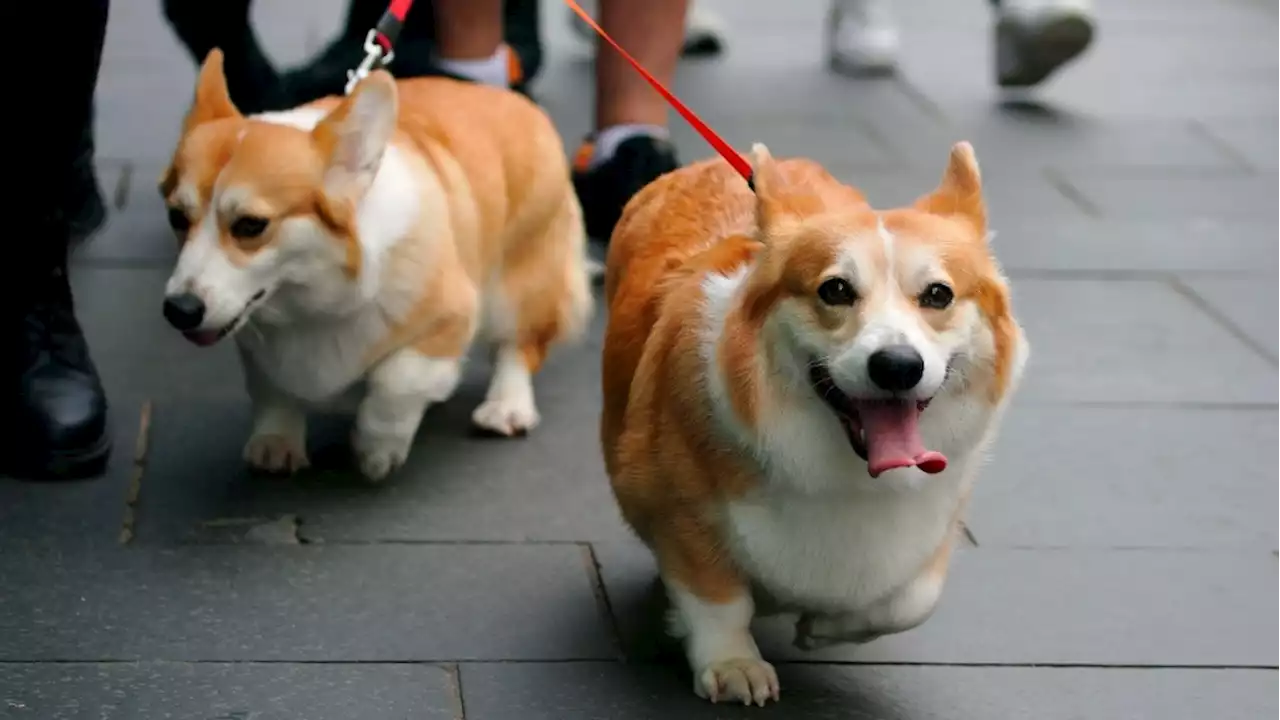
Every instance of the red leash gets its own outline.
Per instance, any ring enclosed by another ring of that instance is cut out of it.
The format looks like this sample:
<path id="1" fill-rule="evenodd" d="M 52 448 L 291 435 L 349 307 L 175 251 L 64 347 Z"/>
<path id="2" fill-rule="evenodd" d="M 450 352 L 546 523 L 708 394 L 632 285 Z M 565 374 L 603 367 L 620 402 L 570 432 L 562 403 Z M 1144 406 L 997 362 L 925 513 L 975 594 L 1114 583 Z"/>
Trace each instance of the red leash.
<path id="1" fill-rule="evenodd" d="M 632 66 L 746 181 L 754 191 L 752 168 L 749 163 L 712 129 L 650 73 L 635 59 L 603 30 L 586 11 L 573 0 L 564 0 L 565 4 L 601 37 L 607 43 L 632 65 Z"/>
<path id="2" fill-rule="evenodd" d="M 754 191 L 752 168 L 749 163 L 724 140 L 601 28 L 590 15 L 574 0 L 564 0 L 565 4 L 628 62 L 747 182 Z M 391 0 L 389 6 L 375 27 L 369 31 L 364 44 L 366 55 L 358 67 L 348 73 L 348 80 L 345 90 L 347 94 L 375 67 L 390 63 L 394 57 L 393 47 L 414 0 Z"/>

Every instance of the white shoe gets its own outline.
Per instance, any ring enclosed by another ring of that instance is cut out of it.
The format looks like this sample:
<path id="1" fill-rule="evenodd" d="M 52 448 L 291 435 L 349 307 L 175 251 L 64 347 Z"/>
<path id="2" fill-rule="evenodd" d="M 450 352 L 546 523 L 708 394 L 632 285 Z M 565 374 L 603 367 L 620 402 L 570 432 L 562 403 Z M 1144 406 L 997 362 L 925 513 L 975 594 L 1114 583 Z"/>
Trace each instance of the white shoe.
<path id="1" fill-rule="evenodd" d="M 826 27 L 829 65 L 837 72 L 854 75 L 890 73 L 895 69 L 899 47 L 899 33 L 891 15 L 886 0 L 831 0 Z"/>
<path id="2" fill-rule="evenodd" d="M 1060 67 L 1079 56 L 1091 43 L 1095 30 L 1095 23 L 1090 0 L 1005 0 L 997 11 L 994 33 L 997 84 L 1003 88 L 1026 88 L 1041 83 Z"/>
<path id="3" fill-rule="evenodd" d="M 685 25 L 685 36 L 681 52 L 682 56 L 713 56 L 722 52 L 725 44 L 724 35 L 724 23 L 715 12 L 703 9 L 691 0 L 688 7 Z M 595 40 L 595 32 L 571 9 L 567 8 L 571 29 L 582 39 L 590 42 Z M 596 2 L 583 1 L 578 4 L 593 16 L 597 16 Z"/>

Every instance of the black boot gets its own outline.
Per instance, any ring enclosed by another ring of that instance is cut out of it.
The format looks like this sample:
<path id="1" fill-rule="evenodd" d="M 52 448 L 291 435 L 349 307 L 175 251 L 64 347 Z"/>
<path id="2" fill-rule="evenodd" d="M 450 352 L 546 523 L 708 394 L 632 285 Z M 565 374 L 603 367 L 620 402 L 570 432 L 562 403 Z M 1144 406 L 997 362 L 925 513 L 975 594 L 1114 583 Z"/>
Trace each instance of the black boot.
<path id="1" fill-rule="evenodd" d="M 3 381 L 7 382 L 4 407 L 11 447 L 6 449 L 3 471 L 25 477 L 45 479 L 70 479 L 100 474 L 105 468 L 112 446 L 107 429 L 107 405 L 105 394 L 74 311 L 65 263 L 57 262 L 49 269 L 9 286 L 16 291 L 5 309 L 5 363 Z M 66 239 L 59 237 L 46 243 L 65 246 Z"/>

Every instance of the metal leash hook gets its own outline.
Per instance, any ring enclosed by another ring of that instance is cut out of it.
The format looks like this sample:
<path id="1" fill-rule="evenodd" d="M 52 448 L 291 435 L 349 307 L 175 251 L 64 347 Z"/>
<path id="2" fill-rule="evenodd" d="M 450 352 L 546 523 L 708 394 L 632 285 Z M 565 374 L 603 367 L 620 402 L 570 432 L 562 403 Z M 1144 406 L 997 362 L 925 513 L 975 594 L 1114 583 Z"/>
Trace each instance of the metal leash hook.
<path id="1" fill-rule="evenodd" d="M 348 79 L 344 91 L 349 96 L 358 83 L 366 77 L 374 68 L 386 66 L 394 60 L 395 55 L 393 50 L 384 47 L 378 40 L 379 32 L 376 28 L 369 31 L 363 46 L 366 53 L 364 58 L 356 69 L 347 71 Z"/>

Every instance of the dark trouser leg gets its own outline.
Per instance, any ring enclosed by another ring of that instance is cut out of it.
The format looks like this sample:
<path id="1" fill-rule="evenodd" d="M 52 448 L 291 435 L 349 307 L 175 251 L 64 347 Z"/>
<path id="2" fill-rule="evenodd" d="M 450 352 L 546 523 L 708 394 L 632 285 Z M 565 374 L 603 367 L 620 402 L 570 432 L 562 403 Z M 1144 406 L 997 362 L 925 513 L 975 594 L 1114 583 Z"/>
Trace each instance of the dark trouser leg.
<path id="1" fill-rule="evenodd" d="M 31 163 L 24 171 L 34 181 L 22 184 L 23 190 L 32 192 L 30 207 L 41 207 L 48 216 L 75 222 L 88 201 L 89 185 L 96 191 L 93 167 L 93 102 L 106 28 L 109 0 L 71 0 L 65 11 L 74 13 L 79 20 L 59 25 L 57 63 L 49 66 L 49 73 L 22 73 L 17 83 L 32 86 L 20 95 L 28 107 L 40 109 L 40 120 L 23 129 L 24 141 L 47 154 L 40 163 Z M 101 216 L 87 227 L 76 227 L 85 235 L 102 223 Z M 61 254 L 61 248 L 54 251 L 55 256 Z"/>
<path id="2" fill-rule="evenodd" d="M 224 69 L 231 98 L 240 110 L 246 114 L 288 108 L 294 104 L 283 90 L 277 72 L 263 51 L 249 23 L 250 0 L 163 0 L 164 15 L 197 64 L 201 64 L 212 49 L 219 48 L 224 52 Z"/>
<path id="3" fill-rule="evenodd" d="M 29 108 L 39 108 L 40 119 L 23 128 L 24 141 L 41 152 L 43 160 L 27 165 L 9 216 L 15 218 L 8 240 L 15 248 L 0 277 L 4 298 L 0 305 L 0 415 L 7 424 L 0 472 L 43 477 L 64 477 L 94 474 L 102 469 L 111 448 L 106 429 L 106 399 L 76 318 L 66 274 L 68 249 L 77 210 L 73 205 L 86 167 L 91 168 L 93 100 L 106 28 L 109 0 L 69 0 L 60 10 L 76 20 L 59 25 L 57 63 L 40 73 L 21 73 L 16 76 L 17 94 Z"/>

